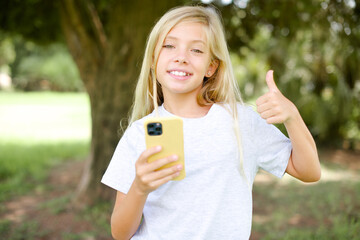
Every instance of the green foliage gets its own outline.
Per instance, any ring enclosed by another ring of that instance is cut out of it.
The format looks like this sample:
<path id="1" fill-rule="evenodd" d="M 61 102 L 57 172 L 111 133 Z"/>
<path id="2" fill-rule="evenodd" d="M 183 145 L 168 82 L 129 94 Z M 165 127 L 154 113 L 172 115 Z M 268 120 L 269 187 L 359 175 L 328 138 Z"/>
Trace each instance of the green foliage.
<path id="1" fill-rule="evenodd" d="M 2 73 L 10 74 L 10 71 L 9 64 L 13 62 L 16 56 L 14 47 L 12 41 L 12 39 L 6 36 L 0 32 L 0 73 L 4 72 Z"/>
<path id="2" fill-rule="evenodd" d="M 245 100 L 252 102 L 266 91 L 265 74 L 268 69 L 275 69 L 275 80 L 283 94 L 295 103 L 318 143 L 330 143 L 342 146 L 346 142 L 351 143 L 346 147 L 353 148 L 360 142 L 360 74 L 358 70 L 360 63 L 360 53 L 359 49 L 360 35 L 360 5 L 353 1 L 315 1 L 311 0 L 301 1 L 245 1 L 241 3 L 235 1 L 232 5 L 222 7 L 229 41 L 233 54 L 235 71 Z"/>
<path id="3" fill-rule="evenodd" d="M 17 52 L 27 52 L 26 56 L 18 56 L 20 57 L 14 66 L 13 80 L 14 84 L 17 89 L 28 90 L 78 91 L 83 90 L 83 85 L 76 66 L 67 50 L 63 45 L 55 44 L 46 47 L 42 47 L 30 42 L 23 42 L 23 44 L 18 44 L 17 48 Z"/>
<path id="4" fill-rule="evenodd" d="M 2 0 L 0 3 L 0 29 L 12 34 L 16 34 L 21 33 L 21 35 L 28 39 L 34 40 L 40 43 L 47 44 L 55 41 L 59 41 L 62 37 L 60 29 L 60 25 L 58 8 L 59 1 L 24 0 L 14 0 L 10 1 Z"/>
<path id="5" fill-rule="evenodd" d="M 15 89 L 24 90 L 42 90 L 65 91 L 80 91 L 84 90 L 83 84 L 80 78 L 77 67 L 68 51 L 64 45 L 58 43 L 44 46 L 38 45 L 33 42 L 26 40 L 19 36 L 11 36 L 0 31 L 0 72 L 3 72 L 12 76 Z"/>

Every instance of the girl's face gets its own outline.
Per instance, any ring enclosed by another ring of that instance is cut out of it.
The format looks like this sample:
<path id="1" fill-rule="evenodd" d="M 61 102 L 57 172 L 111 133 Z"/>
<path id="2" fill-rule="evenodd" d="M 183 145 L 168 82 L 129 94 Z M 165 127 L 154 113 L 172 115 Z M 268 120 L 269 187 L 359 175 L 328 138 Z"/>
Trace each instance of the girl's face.
<path id="1" fill-rule="evenodd" d="M 204 76 L 209 77 L 215 72 L 217 65 L 211 63 L 211 56 L 209 47 L 208 47 L 206 35 L 203 24 L 191 22 L 181 22 L 172 28 L 172 29 L 166 36 L 159 54 L 158 61 L 156 68 L 157 78 L 162 87 L 165 100 L 169 95 L 195 96 L 196 97 L 202 87 Z"/>

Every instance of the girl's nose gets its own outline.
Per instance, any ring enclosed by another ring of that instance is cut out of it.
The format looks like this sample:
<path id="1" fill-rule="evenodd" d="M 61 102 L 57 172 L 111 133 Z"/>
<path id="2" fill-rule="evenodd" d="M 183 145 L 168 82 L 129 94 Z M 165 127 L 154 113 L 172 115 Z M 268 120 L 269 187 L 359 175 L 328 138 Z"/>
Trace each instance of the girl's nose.
<path id="1" fill-rule="evenodd" d="M 184 58 L 176 58 L 175 62 L 183 63 L 187 63 L 187 60 Z"/>
<path id="2" fill-rule="evenodd" d="M 174 60 L 176 62 L 184 64 L 184 63 L 188 63 L 187 57 L 185 52 L 183 51 L 179 51 L 176 56 Z"/>

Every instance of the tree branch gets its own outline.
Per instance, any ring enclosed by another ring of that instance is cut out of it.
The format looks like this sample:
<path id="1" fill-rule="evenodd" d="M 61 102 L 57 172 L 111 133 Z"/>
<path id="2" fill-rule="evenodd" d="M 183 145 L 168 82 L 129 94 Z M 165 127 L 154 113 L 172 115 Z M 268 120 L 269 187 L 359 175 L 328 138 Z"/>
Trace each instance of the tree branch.
<path id="1" fill-rule="evenodd" d="M 94 59 L 98 58 L 100 54 L 100 52 L 97 45 L 92 41 L 92 37 L 87 30 L 84 22 L 81 18 L 81 10 L 77 5 L 76 1 L 72 0 L 61 0 L 61 4 L 63 8 L 63 12 L 66 13 L 66 14 L 69 19 L 70 20 L 66 23 L 70 23 L 73 32 L 76 33 L 78 39 L 81 45 L 82 50 L 83 48 L 82 54 L 86 55 L 91 54 Z"/>
<path id="2" fill-rule="evenodd" d="M 92 2 L 91 2 L 87 0 L 83 0 L 85 1 L 86 9 L 90 17 L 91 26 L 92 26 L 99 45 L 100 45 L 100 49 L 104 52 L 107 46 L 107 37 L 104 30 L 103 25 L 99 16 Z"/>
<path id="3" fill-rule="evenodd" d="M 87 17 L 82 15 L 83 9 L 78 4 L 80 3 L 73 0 L 61 0 L 59 5 L 60 19 L 61 24 L 67 45 L 78 67 L 80 75 L 84 83 L 89 94 L 92 94 L 96 87 L 96 76 L 100 67 L 101 67 L 103 59 L 101 55 L 101 51 L 97 42 L 93 34 L 87 30 Z"/>

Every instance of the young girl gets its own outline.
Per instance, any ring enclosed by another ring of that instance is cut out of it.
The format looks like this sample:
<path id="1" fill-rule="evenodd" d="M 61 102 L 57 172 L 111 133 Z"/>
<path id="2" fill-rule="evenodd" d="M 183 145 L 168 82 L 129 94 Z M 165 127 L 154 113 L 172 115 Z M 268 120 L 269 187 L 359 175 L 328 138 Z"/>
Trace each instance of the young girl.
<path id="1" fill-rule="evenodd" d="M 257 172 L 260 167 L 280 178 L 286 172 L 294 177 L 307 182 L 320 180 L 320 166 L 314 141 L 294 104 L 284 97 L 274 83 L 272 71 L 267 72 L 266 80 L 270 91 L 256 101 L 258 114 L 249 107 L 245 107 L 242 103 L 233 72 L 220 18 L 213 8 L 196 6 L 187 6 L 173 9 L 166 13 L 155 25 L 149 37 L 140 76 L 138 81 L 130 123 L 118 145 L 107 170 L 102 179 L 103 183 L 117 190 L 116 200 L 111 219 L 112 234 L 115 239 L 217 239 L 249 239 L 252 219 L 252 185 Z M 186 178 L 180 181 L 171 181 L 181 170 L 183 166 L 177 165 L 157 171 L 159 167 L 177 160 L 177 156 L 173 155 L 150 163 L 147 162 L 148 157 L 161 151 L 161 146 L 146 149 L 143 121 L 150 116 L 177 116 L 183 118 Z M 286 138 L 272 123 L 284 123 L 290 139 Z"/>

